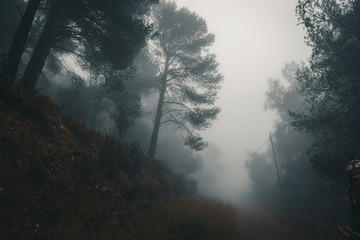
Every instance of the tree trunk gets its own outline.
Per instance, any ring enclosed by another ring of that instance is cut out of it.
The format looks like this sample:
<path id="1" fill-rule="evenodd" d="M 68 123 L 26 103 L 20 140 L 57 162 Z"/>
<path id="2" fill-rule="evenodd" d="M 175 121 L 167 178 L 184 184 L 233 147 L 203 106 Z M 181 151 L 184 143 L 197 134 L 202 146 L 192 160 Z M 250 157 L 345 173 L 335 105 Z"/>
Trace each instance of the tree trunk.
<path id="1" fill-rule="evenodd" d="M 151 139 L 150 144 L 148 151 L 148 156 L 152 158 L 156 157 L 155 156 L 156 147 L 157 143 L 158 135 L 160 127 L 161 120 L 162 114 L 162 109 L 164 101 L 167 84 L 167 73 L 168 69 L 169 59 L 168 60 L 167 58 L 165 67 L 164 74 L 162 78 L 162 82 L 160 91 L 160 95 L 157 110 L 154 126 Z"/>
<path id="2" fill-rule="evenodd" d="M 12 41 L 8 55 L 8 61 L 3 70 L 3 74 L 7 77 L 10 84 L 14 83 L 23 52 L 25 47 L 26 41 L 31 28 L 34 17 L 39 5 L 41 0 L 29 0 L 28 4 L 19 24 L 16 31 Z"/>
<path id="3" fill-rule="evenodd" d="M 51 9 L 43 30 L 29 62 L 24 72 L 22 80 L 24 89 L 31 90 L 35 88 L 38 79 L 42 71 L 45 64 L 46 59 L 50 52 L 53 39 L 52 33 L 53 31 L 54 25 L 59 14 L 59 7 Z"/>

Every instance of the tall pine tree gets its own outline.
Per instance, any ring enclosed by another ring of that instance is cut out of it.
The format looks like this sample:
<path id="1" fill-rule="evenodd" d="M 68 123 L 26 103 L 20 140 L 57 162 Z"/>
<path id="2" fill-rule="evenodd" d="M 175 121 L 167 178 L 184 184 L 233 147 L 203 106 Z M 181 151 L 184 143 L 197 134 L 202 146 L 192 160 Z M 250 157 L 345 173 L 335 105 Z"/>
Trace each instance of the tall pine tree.
<path id="1" fill-rule="evenodd" d="M 153 13 L 154 27 L 157 31 L 157 38 L 151 42 L 149 47 L 151 60 L 158 70 L 158 74 L 160 81 L 159 97 L 153 130 L 148 152 L 149 156 L 154 157 L 155 155 L 157 140 L 161 124 L 172 123 L 186 131 L 187 135 L 184 144 L 189 146 L 195 150 L 202 150 L 207 144 L 199 135 L 194 133 L 194 130 L 200 130 L 209 127 L 220 111 L 220 107 L 213 107 L 223 76 L 217 70 L 218 65 L 215 55 L 208 52 L 215 39 L 213 34 L 208 33 L 207 25 L 204 19 L 185 8 L 177 9 L 175 2 L 165 2 L 156 7 Z"/>

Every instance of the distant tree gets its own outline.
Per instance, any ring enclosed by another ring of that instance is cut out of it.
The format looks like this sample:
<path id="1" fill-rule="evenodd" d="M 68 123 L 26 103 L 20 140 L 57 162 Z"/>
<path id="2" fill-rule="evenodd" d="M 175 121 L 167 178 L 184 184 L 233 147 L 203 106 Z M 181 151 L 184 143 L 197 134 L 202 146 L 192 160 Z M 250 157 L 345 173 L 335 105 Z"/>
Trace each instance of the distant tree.
<path id="1" fill-rule="evenodd" d="M 132 81 L 131 76 L 122 76 L 118 73 L 106 77 L 106 81 L 99 82 L 91 84 L 87 81 L 72 73 L 64 76 L 67 80 L 71 79 L 71 83 L 69 86 L 57 88 L 56 86 L 50 88 L 55 88 L 56 92 L 50 93 L 51 96 L 60 107 L 61 113 L 64 115 L 69 115 L 82 122 L 86 123 L 88 127 L 102 131 L 106 128 L 108 132 L 113 126 L 117 137 L 123 138 L 123 131 L 132 125 L 135 118 L 137 118 L 140 114 L 140 108 L 141 104 L 140 99 L 137 95 L 130 93 L 125 86 L 123 82 Z"/>
<path id="2" fill-rule="evenodd" d="M 178 9 L 174 2 L 166 2 L 159 5 L 154 11 L 152 16 L 154 21 L 154 26 L 157 31 L 157 38 L 150 43 L 150 58 L 152 62 L 157 69 L 160 82 L 160 94 L 155 119 L 153 131 L 148 152 L 149 156 L 154 158 L 160 125 L 169 122 L 173 123 L 178 127 L 185 130 L 187 134 L 184 144 L 195 150 L 201 150 L 207 145 L 199 135 L 194 134 L 193 129 L 199 130 L 209 127 L 212 122 L 220 111 L 220 107 L 213 107 L 219 85 L 223 78 L 217 71 L 218 64 L 215 55 L 208 52 L 209 48 L 214 41 L 214 35 L 208 32 L 206 23 L 204 19 L 184 8 Z"/>
<path id="3" fill-rule="evenodd" d="M 146 46 L 143 50 L 134 60 L 134 67 L 136 68 L 136 72 L 133 79 L 131 81 L 127 81 L 125 85 L 128 91 L 143 98 L 151 94 L 159 88 L 159 81 L 157 78 L 157 70 L 155 66 L 149 61 L 147 54 L 147 50 L 148 46 Z"/>
<path id="4" fill-rule="evenodd" d="M 250 153 L 246 164 L 256 197 L 283 209 L 291 210 L 292 212 L 313 214 L 317 214 L 321 216 L 330 216 L 336 212 L 332 207 L 344 200 L 343 192 L 344 186 L 338 184 L 343 178 L 343 167 L 339 172 L 334 172 L 332 178 L 326 177 L 323 173 L 329 171 L 329 164 L 318 165 L 313 163 L 314 153 L 310 150 L 318 139 L 317 134 L 307 133 L 303 133 L 295 129 L 291 124 L 293 119 L 290 116 L 289 112 L 298 110 L 304 105 L 304 97 L 299 93 L 300 87 L 297 77 L 298 70 L 305 65 L 292 62 L 285 64 L 283 70 L 281 79 L 270 79 L 268 91 L 266 93 L 265 109 L 275 111 L 277 114 L 272 133 L 273 144 L 280 176 L 280 184 L 277 178 L 277 174 L 275 166 L 273 152 L 270 141 L 266 150 L 260 153 L 256 152 Z M 322 163 L 328 163 L 329 159 Z M 318 189 L 331 191 L 320 191 Z M 341 211 L 336 213 L 341 215 Z M 324 200 L 327 199 L 326 204 Z"/>
<path id="5" fill-rule="evenodd" d="M 290 63 L 286 63 L 282 71 L 283 81 L 276 79 L 269 79 L 268 82 L 269 89 L 266 93 L 266 100 L 264 106 L 264 110 L 271 110 L 276 111 L 282 121 L 289 123 L 289 111 L 300 108 L 305 98 L 298 93 L 299 89 L 299 85 L 296 78 L 296 74 L 298 70 L 304 63 L 300 64 L 293 62 Z"/>
<path id="6" fill-rule="evenodd" d="M 278 183 L 276 177 L 276 170 L 270 155 L 262 153 L 250 152 L 247 161 L 245 162 L 245 166 L 247 169 L 249 178 L 252 184 L 252 187 L 256 195 L 259 199 L 263 199 L 267 202 L 271 201 L 272 202 L 282 196 L 277 193 L 279 192 L 274 192 L 274 187 L 279 188 Z"/>
<path id="7" fill-rule="evenodd" d="M 282 71 L 282 79 L 268 79 L 269 88 L 266 94 L 266 101 L 264 105 L 265 110 L 269 110 L 276 111 L 278 117 L 275 121 L 272 136 L 274 145 L 274 149 L 278 163 L 278 167 L 282 186 L 280 188 L 298 188 L 302 185 L 307 185 L 314 182 L 311 177 L 305 178 L 301 177 L 309 174 L 305 166 L 309 163 L 307 154 L 307 150 L 310 146 L 312 141 L 310 135 L 300 133 L 290 126 L 291 120 L 289 113 L 290 110 L 298 109 L 301 105 L 303 101 L 303 97 L 298 92 L 298 84 L 296 80 L 296 73 L 301 65 L 294 62 L 286 63 Z M 281 193 L 270 189 L 279 189 L 279 184 L 275 167 L 273 152 L 270 142 L 268 142 L 268 150 L 261 154 L 255 152 L 249 155 L 247 166 L 250 178 L 253 183 L 253 188 L 264 198 L 264 194 L 273 198 L 275 193 L 279 198 Z M 258 167 L 253 167 L 262 165 L 267 168 L 262 170 Z M 273 179 L 269 181 L 265 179 Z"/>
<path id="8" fill-rule="evenodd" d="M 125 76 L 120 74 L 114 76 L 110 76 L 101 87 L 104 89 L 104 97 L 110 101 L 110 105 L 114 107 L 109 109 L 110 117 L 114 120 L 118 135 L 121 138 L 123 138 L 124 130 L 125 130 L 134 124 L 135 119 L 140 116 L 140 110 L 141 104 L 140 97 L 136 94 L 130 92 L 126 87 L 126 83 L 134 81 L 133 76 L 125 74 Z M 119 79 L 125 80 L 120 82 Z"/>
<path id="9" fill-rule="evenodd" d="M 336 155 L 339 162 L 343 165 L 342 156 L 358 155 L 360 142 L 360 126 L 359 122 L 360 116 L 360 69 L 359 65 L 360 55 L 360 0 L 355 0 L 299 0 L 296 10 L 299 21 L 307 31 L 306 42 L 312 49 L 312 53 L 309 66 L 303 66 L 296 75 L 300 86 L 301 92 L 305 99 L 302 109 L 290 112 L 293 119 L 293 126 L 300 130 L 321 136 L 317 146 L 320 158 L 325 159 Z"/>

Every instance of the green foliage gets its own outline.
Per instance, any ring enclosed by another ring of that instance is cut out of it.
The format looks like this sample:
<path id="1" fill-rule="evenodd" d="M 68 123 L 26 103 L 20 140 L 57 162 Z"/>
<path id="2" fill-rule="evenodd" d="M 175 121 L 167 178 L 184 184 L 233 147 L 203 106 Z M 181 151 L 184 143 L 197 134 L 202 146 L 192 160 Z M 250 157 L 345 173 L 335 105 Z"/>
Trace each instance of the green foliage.
<path id="1" fill-rule="evenodd" d="M 313 134 L 300 132 L 291 125 L 293 120 L 289 111 L 295 111 L 303 106 L 305 97 L 299 92 L 300 86 L 297 78 L 299 71 L 304 65 L 292 62 L 285 65 L 282 71 L 283 78 L 277 79 L 271 79 L 268 81 L 269 85 L 266 95 L 265 109 L 275 111 L 277 115 L 271 135 L 273 140 L 273 145 L 268 141 L 267 148 L 263 153 L 255 152 L 250 153 L 246 165 L 256 198 L 278 208 L 300 214 L 309 214 L 323 217 L 328 216 L 333 217 L 344 209 L 339 207 L 333 208 L 340 203 L 345 206 L 343 193 L 344 173 L 344 163 L 341 159 L 335 152 L 327 151 L 319 151 L 315 143 L 319 140 L 319 137 Z M 275 156 L 277 163 L 277 169 L 275 165 Z M 306 195 L 312 198 L 304 197 Z"/>
<path id="2" fill-rule="evenodd" d="M 213 107 L 215 108 L 205 109 L 197 108 L 193 109 L 193 111 L 187 113 L 186 120 L 196 129 L 208 128 L 211 124 L 210 120 L 215 120 L 217 116 L 220 111 L 220 108 L 218 107 Z"/>
<path id="3" fill-rule="evenodd" d="M 360 2 L 356 0 L 347 1 L 343 0 L 339 1 L 331 0 L 319 1 L 299 0 L 297 8 L 297 14 L 299 21 L 304 27 L 307 32 L 306 40 L 308 45 L 313 48 L 309 66 L 303 66 L 299 71 L 296 78 L 299 83 L 301 91 L 305 99 L 302 109 L 290 113 L 293 118 L 293 125 L 298 129 L 318 135 L 322 139 L 318 142 L 319 152 L 324 151 L 335 152 L 339 155 L 359 155 L 359 142 L 360 126 L 358 122 L 360 115 L 359 103 L 360 99 L 359 68 L 358 64 L 360 57 L 360 33 L 359 29 L 360 19 Z"/>
<path id="4" fill-rule="evenodd" d="M 31 41 L 33 50 L 22 79 L 25 87 L 33 89 L 35 86 L 46 60 L 47 70 L 54 74 L 61 73 L 61 69 L 68 70 L 59 59 L 66 54 L 72 56 L 83 70 L 88 72 L 91 65 L 93 75 L 103 75 L 106 69 L 110 69 L 113 71 L 123 70 L 132 65 L 134 59 L 141 49 L 145 46 L 147 38 L 151 30 L 151 26 L 145 19 L 145 15 L 154 1 L 149 0 L 123 1 L 109 1 L 105 0 L 100 3 L 90 0 L 86 1 L 72 0 L 64 1 L 46 1 L 41 6 L 48 11 L 38 11 L 35 22 L 35 31 L 32 31 L 33 35 Z"/>
<path id="5" fill-rule="evenodd" d="M 176 3 L 167 1 L 154 8 L 151 16 L 154 22 L 154 28 L 157 32 L 157 37 L 152 39 L 150 47 L 148 48 L 150 61 L 155 65 L 158 70 L 157 74 L 160 81 L 160 96 L 156 118 L 154 126 L 153 136 L 157 135 L 158 130 L 157 126 L 161 123 L 170 123 L 192 135 L 195 130 L 204 129 L 209 127 L 220 111 L 219 107 L 213 107 L 223 77 L 218 71 L 218 65 L 215 54 L 211 54 L 209 50 L 215 39 L 214 35 L 208 32 L 206 21 L 195 13 L 186 8 L 177 9 Z M 197 141 L 201 139 L 190 139 L 184 144 L 195 150 L 201 150 L 205 145 L 197 145 L 193 140 Z M 156 139 L 152 138 L 149 149 L 149 153 L 155 152 L 154 148 Z"/>
<path id="6" fill-rule="evenodd" d="M 139 52 L 146 44 L 146 40 L 151 31 L 151 27 L 144 18 L 150 7 L 155 1 L 150 0 L 122 1 L 103 0 L 101 4 L 91 1 L 85 7 L 86 13 L 80 11 L 81 14 L 86 16 L 80 19 L 77 15 L 72 16 L 73 23 L 80 29 L 79 34 L 83 38 L 81 41 L 84 46 L 82 51 L 86 59 L 91 59 L 93 63 L 100 65 L 109 65 L 114 69 L 125 69 L 132 65 L 133 60 Z M 74 35 L 75 40 L 78 36 Z"/>
<path id="7" fill-rule="evenodd" d="M 194 104 L 195 105 L 201 104 L 212 103 L 215 101 L 216 94 L 210 91 L 208 92 L 202 93 L 198 91 L 193 87 L 187 86 L 182 86 L 183 96 L 185 100 L 190 102 Z"/>
<path id="8" fill-rule="evenodd" d="M 190 135 L 185 138 L 184 143 L 185 146 L 189 146 L 190 148 L 195 150 L 196 151 L 200 151 L 204 149 L 204 148 L 208 146 L 208 143 L 202 140 L 204 139 L 200 136 L 199 136 Z"/>
<path id="9" fill-rule="evenodd" d="M 130 69 L 130 70 L 108 77 L 105 82 L 101 87 L 103 91 L 104 98 L 109 100 L 109 104 L 113 106 L 109 110 L 110 117 L 114 120 L 116 128 L 120 137 L 124 137 L 123 136 L 124 131 L 133 125 L 136 118 L 140 116 L 140 112 L 141 102 L 139 96 L 129 92 L 126 88 L 126 83 L 134 80 L 135 69 Z"/>
<path id="10" fill-rule="evenodd" d="M 128 128 L 134 124 L 134 120 L 140 116 L 140 108 L 141 104 L 140 99 L 137 95 L 130 93 L 126 87 L 126 83 L 133 80 L 134 69 L 131 70 L 109 74 L 105 79 L 99 79 L 101 81 L 97 83 L 96 79 L 92 79 L 92 84 L 88 84 L 84 79 L 76 75 L 70 76 L 67 81 L 72 84 L 68 87 L 62 88 L 55 93 L 53 93 L 56 104 L 60 107 L 61 113 L 66 116 L 70 116 L 81 122 L 84 122 L 89 128 L 100 129 L 109 128 L 109 122 L 116 128 L 118 137 L 123 137 L 123 132 Z M 51 91 L 51 89 L 47 89 L 46 91 Z"/>

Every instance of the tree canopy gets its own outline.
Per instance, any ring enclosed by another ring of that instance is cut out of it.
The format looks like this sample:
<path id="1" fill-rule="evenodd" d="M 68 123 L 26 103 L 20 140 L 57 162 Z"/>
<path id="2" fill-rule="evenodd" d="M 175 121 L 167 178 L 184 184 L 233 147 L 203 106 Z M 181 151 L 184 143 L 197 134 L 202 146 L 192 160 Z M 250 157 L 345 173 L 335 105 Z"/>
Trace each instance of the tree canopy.
<path id="1" fill-rule="evenodd" d="M 293 124 L 297 129 L 321 135 L 321 139 L 318 143 L 318 148 L 322 148 L 322 152 L 335 152 L 339 155 L 359 154 L 360 135 L 360 126 L 358 122 L 360 115 L 360 67 L 359 63 L 360 55 L 360 0 L 324 0 L 320 1 L 308 0 L 299 0 L 296 11 L 299 21 L 304 27 L 307 33 L 306 42 L 313 49 L 309 65 L 301 68 L 297 74 L 297 79 L 301 92 L 305 99 L 302 110 L 290 112 L 294 119 Z"/>
<path id="2" fill-rule="evenodd" d="M 149 149 L 149 155 L 154 157 L 160 124 L 167 123 L 173 123 L 178 127 L 185 130 L 187 134 L 184 144 L 189 146 L 195 150 L 201 150 L 207 145 L 198 134 L 194 134 L 194 130 L 201 130 L 209 127 L 220 111 L 220 107 L 213 107 L 217 92 L 223 77 L 217 70 L 218 65 L 215 54 L 209 53 L 209 48 L 214 42 L 214 35 L 208 32 L 207 26 L 205 20 L 194 13 L 185 8 L 177 9 L 175 2 L 166 2 L 157 6 L 154 10 L 152 16 L 157 37 L 150 43 L 149 50 L 150 59 L 153 65 L 157 68 L 160 85 L 160 93 L 154 127 Z"/>
<path id="3" fill-rule="evenodd" d="M 250 152 L 245 166 L 248 170 L 249 177 L 252 183 L 256 199 L 265 200 L 270 204 L 279 208 L 297 213 L 304 213 L 321 216 L 325 216 L 336 213 L 331 209 L 344 199 L 343 194 L 339 194 L 338 189 L 343 193 L 343 165 L 341 161 L 335 157 L 330 158 L 329 156 L 324 157 L 320 163 L 314 161 L 314 153 L 308 150 L 312 148 L 315 141 L 319 140 L 316 135 L 309 133 L 302 133 L 295 129 L 291 124 L 293 120 L 289 115 L 289 111 L 295 111 L 303 106 L 304 102 L 304 97 L 299 92 L 299 83 L 297 80 L 297 72 L 305 65 L 293 62 L 285 64 L 282 73 L 283 78 L 279 79 L 268 79 L 269 86 L 266 95 L 265 109 L 275 111 L 277 115 L 271 135 L 273 140 L 273 145 L 267 140 L 267 149 L 263 151 L 256 151 Z M 338 164 L 336 166 L 332 164 L 333 159 Z M 343 208 L 335 210 L 341 212 Z M 304 196 L 312 196 L 309 198 Z"/>
<path id="4" fill-rule="evenodd" d="M 14 83 L 19 57 L 23 54 L 20 44 L 24 45 L 27 35 L 30 30 L 28 25 L 32 23 L 36 12 L 37 12 L 37 20 L 46 18 L 46 21 L 37 21 L 37 23 L 43 23 L 40 33 L 22 78 L 25 88 L 30 89 L 34 88 L 48 56 L 55 53 L 61 53 L 70 54 L 77 58 L 79 62 L 91 63 L 93 68 L 105 70 L 104 65 L 109 65 L 109 67 L 116 69 L 124 69 L 129 66 L 142 47 L 145 46 L 147 37 L 150 32 L 151 27 L 146 21 L 144 16 L 149 8 L 150 4 L 157 1 L 146 0 L 128 1 L 99 1 L 95 0 L 79 1 L 75 0 L 67 1 L 50 0 L 41 2 L 41 11 L 38 11 L 40 1 L 36 1 L 37 5 L 33 4 L 34 0 L 30 0 L 28 4 L 27 11 L 32 9 L 32 15 L 26 18 L 26 14 L 22 17 L 17 33 L 22 34 L 20 41 L 16 34 L 11 47 L 17 51 L 9 51 L 9 61 L 3 72 L 10 77 L 9 81 Z M 23 28 L 26 22 L 27 29 Z M 12 61 L 15 55 L 16 62 Z"/>

